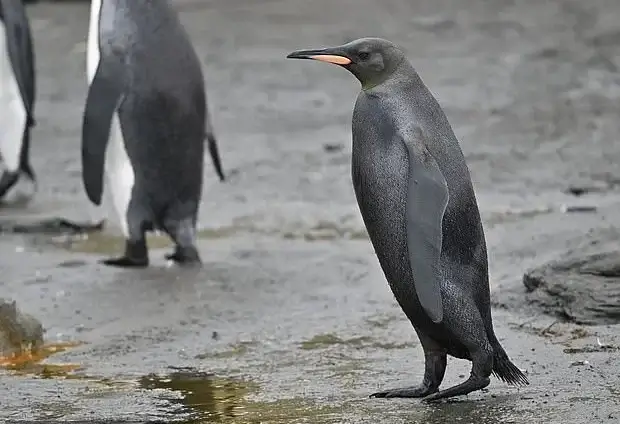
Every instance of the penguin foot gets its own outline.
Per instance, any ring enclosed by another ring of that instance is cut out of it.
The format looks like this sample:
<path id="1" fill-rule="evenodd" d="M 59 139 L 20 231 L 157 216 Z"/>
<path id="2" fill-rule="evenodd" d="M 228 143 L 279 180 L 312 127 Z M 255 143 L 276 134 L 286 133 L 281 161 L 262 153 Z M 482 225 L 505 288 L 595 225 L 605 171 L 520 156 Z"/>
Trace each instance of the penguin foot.
<path id="1" fill-rule="evenodd" d="M 370 394 L 370 398 L 421 398 L 429 395 L 438 391 L 436 388 L 434 389 L 425 385 L 416 386 L 403 388 L 394 389 Z"/>
<path id="2" fill-rule="evenodd" d="M 121 257 L 111 258 L 100 261 L 104 265 L 117 267 L 130 268 L 144 268 L 148 266 L 149 262 L 146 241 L 143 239 L 138 241 L 126 241 L 125 254 Z"/>
<path id="3" fill-rule="evenodd" d="M 128 268 L 144 268 L 148 266 L 149 262 L 147 258 L 133 258 L 126 256 L 122 256 L 124 257 L 111 258 L 99 261 L 104 265 L 117 267 Z"/>
<path id="4" fill-rule="evenodd" d="M 426 403 L 433 402 L 443 399 L 468 394 L 474 391 L 482 389 L 486 387 L 491 383 L 489 377 L 483 378 L 471 376 L 469 379 L 462 383 L 444 390 L 431 394 L 421 400 Z"/>
<path id="5" fill-rule="evenodd" d="M 177 246 L 172 254 L 165 255 L 166 260 L 171 260 L 178 264 L 182 266 L 193 267 L 197 267 L 201 265 L 201 260 L 197 250 L 195 247 L 185 247 Z"/>

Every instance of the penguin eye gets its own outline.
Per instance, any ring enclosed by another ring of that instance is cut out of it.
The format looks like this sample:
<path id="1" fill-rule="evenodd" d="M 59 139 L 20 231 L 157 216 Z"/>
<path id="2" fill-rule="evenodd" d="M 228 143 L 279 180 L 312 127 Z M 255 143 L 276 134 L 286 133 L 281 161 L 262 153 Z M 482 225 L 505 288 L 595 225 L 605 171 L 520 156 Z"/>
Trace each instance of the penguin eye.
<path id="1" fill-rule="evenodd" d="M 370 53 L 366 52 L 360 52 L 359 55 L 358 55 L 361 60 L 366 60 L 370 57 Z"/>

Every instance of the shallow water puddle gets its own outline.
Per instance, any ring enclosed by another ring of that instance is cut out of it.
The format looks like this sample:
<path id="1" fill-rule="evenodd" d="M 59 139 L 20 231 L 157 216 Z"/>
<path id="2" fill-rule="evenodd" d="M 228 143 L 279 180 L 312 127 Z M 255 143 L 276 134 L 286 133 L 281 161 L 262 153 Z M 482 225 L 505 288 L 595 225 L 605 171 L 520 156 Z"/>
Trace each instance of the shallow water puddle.
<path id="1" fill-rule="evenodd" d="M 241 380 L 219 378 L 207 373 L 192 370 L 176 372 L 161 376 L 154 374 L 150 374 L 139 379 L 139 385 L 146 389 L 166 389 L 171 391 L 178 392 L 182 395 L 180 399 L 168 399 L 171 404 L 179 404 L 190 409 L 186 411 L 194 414 L 196 419 L 204 419 L 230 417 L 235 417 L 243 414 L 242 399 L 257 387 Z"/>
<path id="2" fill-rule="evenodd" d="M 53 238 L 51 242 L 54 246 L 66 249 L 73 252 L 113 255 L 123 251 L 125 242 L 122 236 L 109 233 L 101 232 L 97 233 L 74 235 L 64 235 Z M 170 247 L 172 244 L 168 238 L 162 235 L 157 235 L 149 233 L 147 236 L 148 247 L 153 249 Z"/>
<path id="3" fill-rule="evenodd" d="M 241 342 L 234 344 L 229 345 L 229 348 L 226 350 L 215 352 L 207 352 L 196 355 L 194 359 L 205 359 L 209 358 L 216 359 L 221 359 L 230 358 L 234 357 L 241 356 L 249 352 L 252 348 L 257 346 L 259 344 L 254 341 L 241 341 Z"/>
<path id="4" fill-rule="evenodd" d="M 258 384 L 240 379 L 223 378 L 208 373 L 188 369 L 161 376 L 153 374 L 148 375 L 140 379 L 139 383 L 142 388 L 151 390 L 162 389 L 180 394 L 180 398 L 170 399 L 170 396 L 162 395 L 171 405 L 169 415 L 185 416 L 182 422 L 189 424 L 195 424 L 207 422 L 255 423 L 278 423 L 299 422 L 299 419 L 314 423 L 333 423 L 341 409 L 336 407 L 322 407 L 301 399 L 284 399 L 271 402 L 260 402 L 247 399 L 248 395 L 254 395 L 260 393 L 260 388 Z M 175 407 L 181 405 L 181 409 Z"/>
<path id="5" fill-rule="evenodd" d="M 521 418 L 533 419 L 547 415 L 547 411 L 535 405 L 532 410 L 521 410 L 516 417 L 514 410 L 514 395 L 496 395 L 479 400 L 455 399 L 437 405 L 426 405 L 416 400 L 408 399 L 374 400 L 352 396 L 344 399 L 332 399 L 329 405 L 321 405 L 304 398 L 285 398 L 270 402 L 252 400 L 248 397 L 259 395 L 261 390 L 258 384 L 239 379 L 224 378 L 195 370 L 189 369 L 164 375 L 149 374 L 139 380 L 139 387 L 149 390 L 160 390 L 160 398 L 169 402 L 170 406 L 164 408 L 166 414 L 173 420 L 189 424 L 220 422 L 244 424 L 298 423 L 329 424 L 348 422 L 359 422 L 360 416 L 369 421 L 380 418 L 396 424 L 415 423 L 438 424 L 457 422 L 487 424 L 522 422 Z"/>
<path id="6" fill-rule="evenodd" d="M 34 351 L 6 357 L 0 357 L 0 368 L 12 371 L 17 374 L 34 375 L 44 378 L 65 377 L 72 372 L 81 369 L 81 366 L 76 364 L 56 364 L 40 363 L 51 356 L 82 344 L 81 342 L 62 342 L 60 343 L 53 343 L 44 345 Z"/>

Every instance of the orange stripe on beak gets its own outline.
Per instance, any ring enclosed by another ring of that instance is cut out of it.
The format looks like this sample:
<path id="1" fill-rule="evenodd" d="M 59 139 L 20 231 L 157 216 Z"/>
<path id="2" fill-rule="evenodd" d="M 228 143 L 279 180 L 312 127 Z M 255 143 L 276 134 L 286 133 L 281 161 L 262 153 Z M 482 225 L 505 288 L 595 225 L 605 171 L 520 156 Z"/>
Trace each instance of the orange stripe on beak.
<path id="1" fill-rule="evenodd" d="M 345 57 L 336 55 L 311 55 L 313 56 L 308 56 L 312 59 L 322 61 L 339 65 L 347 65 L 351 63 L 351 60 Z"/>

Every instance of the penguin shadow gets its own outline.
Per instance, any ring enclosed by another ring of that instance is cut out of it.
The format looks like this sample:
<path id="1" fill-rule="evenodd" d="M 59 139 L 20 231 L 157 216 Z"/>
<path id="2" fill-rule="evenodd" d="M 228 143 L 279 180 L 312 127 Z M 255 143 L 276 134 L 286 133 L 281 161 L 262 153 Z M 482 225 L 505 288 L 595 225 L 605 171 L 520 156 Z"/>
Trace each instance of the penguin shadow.
<path id="1" fill-rule="evenodd" d="M 153 257 L 153 262 L 149 267 L 141 268 L 131 268 L 109 267 L 99 262 L 98 258 L 84 262 L 82 266 L 99 267 L 99 272 L 108 277 L 102 277 L 108 280 L 109 288 L 123 290 L 132 298 L 146 297 L 148 302 L 161 302 L 164 295 L 169 297 L 171 301 L 175 299 L 179 290 L 194 290 L 210 278 L 205 265 L 201 266 L 185 267 L 175 264 L 170 261 L 166 262 L 158 257 Z M 133 288 L 128 291 L 126 287 L 129 282 Z M 153 295 L 144 295 L 145 291 L 151 291 Z"/>
<path id="2" fill-rule="evenodd" d="M 97 232 L 103 230 L 105 221 L 94 222 L 83 222 L 73 221 L 60 216 L 45 217 L 46 207 L 36 202 L 38 188 L 36 183 L 30 183 L 27 188 L 20 180 L 9 192 L 0 197 L 0 233 L 11 234 L 26 234 L 59 235 L 88 233 Z"/>
<path id="3" fill-rule="evenodd" d="M 9 234 L 42 235 L 74 235 L 87 234 L 95 232 L 100 232 L 104 229 L 105 219 L 98 222 L 79 222 L 56 216 L 39 218 L 28 218 L 24 217 L 26 209 L 27 203 L 14 202 L 10 203 L 4 203 L 0 200 L 0 233 Z"/>
<path id="4" fill-rule="evenodd" d="M 515 408 L 515 400 L 514 395 L 510 394 L 504 395 L 493 395 L 490 397 L 472 399 L 466 398 L 453 398 L 442 401 L 444 402 L 431 403 L 413 413 L 407 415 L 403 417 L 405 422 L 409 424 L 444 424 L 457 422 L 461 424 L 490 424 L 514 422 L 513 419 L 518 416 L 520 421 L 528 413 L 519 408 L 518 412 Z"/>

